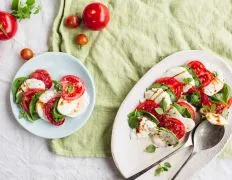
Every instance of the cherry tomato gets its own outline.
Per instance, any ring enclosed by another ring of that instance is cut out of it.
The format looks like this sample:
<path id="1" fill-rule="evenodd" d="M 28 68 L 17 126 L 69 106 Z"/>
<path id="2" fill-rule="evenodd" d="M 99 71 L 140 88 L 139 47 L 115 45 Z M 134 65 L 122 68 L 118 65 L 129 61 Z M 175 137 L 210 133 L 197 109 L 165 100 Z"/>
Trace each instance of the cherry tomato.
<path id="1" fill-rule="evenodd" d="M 53 117 L 52 111 L 54 103 L 61 97 L 55 97 L 51 99 L 45 104 L 44 111 L 44 113 L 50 123 L 56 126 L 59 126 L 63 124 L 65 120 L 65 119 L 61 121 L 58 122 L 56 121 L 55 120 Z"/>
<path id="2" fill-rule="evenodd" d="M 33 56 L 34 55 L 32 50 L 28 48 L 23 48 L 25 49 L 22 49 L 20 54 L 21 54 L 22 59 L 26 60 L 26 61 L 32 58 Z"/>
<path id="3" fill-rule="evenodd" d="M 37 69 L 37 70 L 33 72 L 30 76 L 32 78 L 40 80 L 44 82 L 46 89 L 50 89 L 52 86 L 52 79 L 49 73 L 45 70 L 41 69 Z"/>
<path id="4" fill-rule="evenodd" d="M 83 81 L 78 77 L 73 75 L 67 75 L 63 77 L 62 77 L 61 81 L 62 89 L 62 98 L 66 100 L 72 100 L 77 99 L 83 95 L 86 89 L 86 88 Z"/>
<path id="5" fill-rule="evenodd" d="M 187 108 L 188 111 L 191 115 L 191 117 L 194 121 L 196 118 L 196 111 L 194 107 L 191 106 L 193 105 L 191 105 L 187 102 L 183 101 L 179 101 L 178 103 L 179 105 L 184 107 Z"/>
<path id="6" fill-rule="evenodd" d="M 2 11 L 0 11 L 0 40 L 8 40 L 12 38 L 16 33 L 18 28 L 18 26 L 16 18 L 12 15 L 6 12 Z"/>
<path id="7" fill-rule="evenodd" d="M 172 89 L 174 93 L 178 98 L 182 95 L 183 91 L 183 84 L 175 79 L 176 78 L 170 77 L 165 77 L 161 78 L 155 81 L 155 83 L 159 83 L 167 85 L 168 87 Z"/>
<path id="8" fill-rule="evenodd" d="M 78 17 L 74 15 L 70 15 L 72 16 L 68 16 L 65 20 L 65 25 L 70 28 L 75 28 L 79 26 L 80 21 Z"/>
<path id="9" fill-rule="evenodd" d="M 21 104 L 22 107 L 25 112 L 29 112 L 29 105 L 34 94 L 38 92 L 42 92 L 45 90 L 41 89 L 31 89 L 27 91 L 23 94 L 23 95 L 22 99 Z"/>
<path id="10" fill-rule="evenodd" d="M 100 3 L 96 2 L 95 2 L 86 6 L 83 12 L 82 17 L 84 25 L 89 29 L 98 31 L 106 27 L 110 20 L 110 16 L 108 8 L 104 5 Z"/>
<path id="11" fill-rule="evenodd" d="M 180 139 L 184 136 L 185 132 L 185 127 L 183 123 L 179 120 L 175 118 L 168 117 L 164 118 L 160 123 L 160 126 L 165 128 L 171 131 L 175 134 L 178 139 Z"/>
<path id="12" fill-rule="evenodd" d="M 80 34 L 76 36 L 75 41 L 77 44 L 83 46 L 87 44 L 88 42 L 88 37 L 84 34 Z"/>

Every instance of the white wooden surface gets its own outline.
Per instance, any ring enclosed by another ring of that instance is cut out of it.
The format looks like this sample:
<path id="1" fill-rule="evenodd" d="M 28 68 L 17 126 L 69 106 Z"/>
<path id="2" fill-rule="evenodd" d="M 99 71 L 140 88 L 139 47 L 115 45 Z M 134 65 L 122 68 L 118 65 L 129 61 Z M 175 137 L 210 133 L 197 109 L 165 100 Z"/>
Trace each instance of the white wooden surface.
<path id="1" fill-rule="evenodd" d="M 26 180 L 54 180 L 52 179 L 61 180 L 91 180 L 122 179 L 114 164 L 112 158 L 70 158 L 58 156 L 49 152 L 48 149 L 47 141 L 31 134 L 19 126 L 12 115 L 9 102 L 9 98 L 10 84 L 14 75 L 17 70 L 24 62 L 19 58 L 19 53 L 22 48 L 27 47 L 32 48 L 35 52 L 40 53 L 47 51 L 47 45 L 53 20 L 57 12 L 59 4 L 59 0 L 42 0 L 43 10 L 39 15 L 34 16 L 30 20 L 26 20 L 19 23 L 19 29 L 14 41 L 0 42 L 0 118 L 0 179 L 15 180 L 15 179 Z M 194 180 L 212 180 L 217 179 L 230 180 L 232 176 L 232 158 L 223 159 L 215 158 L 205 167 L 192 178 Z M 0 10 L 9 10 L 10 8 L 9 0 L 0 0 Z"/>

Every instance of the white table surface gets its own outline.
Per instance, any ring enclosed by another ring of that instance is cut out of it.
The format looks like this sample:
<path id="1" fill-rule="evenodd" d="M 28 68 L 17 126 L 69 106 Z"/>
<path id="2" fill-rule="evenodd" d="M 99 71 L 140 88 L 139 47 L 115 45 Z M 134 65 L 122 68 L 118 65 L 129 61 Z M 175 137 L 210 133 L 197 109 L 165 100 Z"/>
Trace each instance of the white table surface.
<path id="1" fill-rule="evenodd" d="M 41 138 L 34 136 L 19 126 L 12 115 L 9 100 L 10 84 L 14 75 L 18 69 L 23 63 L 19 56 L 20 50 L 25 47 L 31 47 L 35 52 L 40 53 L 47 51 L 48 39 L 54 18 L 58 10 L 59 4 L 59 0 L 42 0 L 43 10 L 39 15 L 33 16 L 30 20 L 26 20 L 19 23 L 19 28 L 14 40 L 4 42 L 0 42 L 0 85 L 1 89 L 0 94 L 0 164 L 0 180 L 12 180 L 16 179 L 29 180 L 54 180 L 52 179 L 61 180 L 89 180 L 122 179 L 114 164 L 112 158 L 69 158 L 55 155 L 48 151 L 48 142 Z M 232 165 L 232 158 L 222 159 L 217 157 L 193 177 L 192 180 L 212 180 L 217 179 L 230 180 L 232 177 L 232 173 L 231 169 Z M 0 0 L 0 10 L 10 10 L 9 0 Z"/>

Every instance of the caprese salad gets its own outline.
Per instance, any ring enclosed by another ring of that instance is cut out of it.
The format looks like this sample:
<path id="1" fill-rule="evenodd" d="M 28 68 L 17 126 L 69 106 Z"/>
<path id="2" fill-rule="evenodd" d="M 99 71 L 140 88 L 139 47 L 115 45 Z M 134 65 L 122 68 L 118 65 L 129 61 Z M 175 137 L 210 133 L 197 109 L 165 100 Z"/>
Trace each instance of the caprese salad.
<path id="1" fill-rule="evenodd" d="M 154 81 L 154 82 L 151 86 L 147 88 L 143 98 L 133 112 L 128 115 L 128 123 L 131 129 L 131 138 L 150 138 L 156 147 L 164 147 L 177 145 L 180 139 L 184 136 L 186 132 L 190 132 L 195 127 L 197 119 L 197 115 L 201 116 L 200 120 L 206 120 L 215 125 L 226 125 L 227 123 L 228 110 L 232 103 L 232 94 L 230 86 L 224 82 L 222 71 L 211 65 L 205 64 L 197 60 L 193 60 L 182 66 L 172 68 L 165 72 L 164 76 Z"/>
<path id="2" fill-rule="evenodd" d="M 28 76 L 30 77 L 22 77 L 16 78 L 13 82 L 12 87 L 12 91 L 14 102 L 19 105 L 20 109 L 21 109 L 20 118 L 25 118 L 30 121 L 33 122 L 39 119 L 47 121 L 56 126 L 62 125 L 65 121 L 65 117 L 76 117 L 82 113 L 86 109 L 88 102 L 88 96 L 86 91 L 86 87 L 83 81 L 79 77 L 72 75 L 66 75 L 61 78 L 60 82 L 52 80 L 51 76 L 48 71 L 41 69 L 37 69 Z"/>

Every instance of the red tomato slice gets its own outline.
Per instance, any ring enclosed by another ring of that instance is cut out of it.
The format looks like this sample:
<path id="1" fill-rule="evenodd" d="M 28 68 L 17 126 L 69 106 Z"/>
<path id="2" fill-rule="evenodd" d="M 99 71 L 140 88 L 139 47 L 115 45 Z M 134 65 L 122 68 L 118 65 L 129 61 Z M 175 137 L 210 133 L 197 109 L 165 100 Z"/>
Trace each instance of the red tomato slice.
<path id="1" fill-rule="evenodd" d="M 184 136 L 185 132 L 185 127 L 183 123 L 177 119 L 176 118 L 166 117 L 167 118 L 163 119 L 164 120 L 160 122 L 160 126 L 165 128 L 171 131 L 175 134 L 178 139 L 180 139 Z"/>
<path id="2" fill-rule="evenodd" d="M 50 123 L 56 126 L 59 126 L 63 124 L 65 120 L 65 119 L 61 121 L 57 122 L 54 120 L 52 113 L 52 109 L 54 104 L 60 97 L 55 97 L 51 99 L 46 103 L 44 107 L 44 111 L 45 115 Z"/>
<path id="3" fill-rule="evenodd" d="M 204 63 L 203 65 L 200 61 L 194 60 L 190 62 L 186 65 L 190 67 L 191 67 L 197 76 L 201 75 L 202 72 L 206 70 L 205 65 L 204 67 Z"/>
<path id="4" fill-rule="evenodd" d="M 196 118 L 196 110 L 191 106 L 193 105 L 191 105 L 187 102 L 183 101 L 179 101 L 178 103 L 179 105 L 184 107 L 187 108 L 187 109 L 191 115 L 192 119 L 195 120 Z"/>
<path id="5" fill-rule="evenodd" d="M 155 102 L 151 100 L 147 100 L 139 104 L 136 108 L 136 110 L 143 110 L 152 114 L 156 116 L 159 120 L 162 119 L 162 115 L 158 114 L 155 110 L 155 108 L 159 107 L 160 105 L 155 103 Z"/>
<path id="6" fill-rule="evenodd" d="M 29 90 L 23 94 L 22 100 L 21 104 L 23 109 L 25 112 L 29 112 L 29 105 L 33 96 L 35 93 L 45 91 L 42 89 L 31 89 Z"/>
<path id="7" fill-rule="evenodd" d="M 66 100 L 72 100 L 77 99 L 83 95 L 86 89 L 86 88 L 83 81 L 78 77 L 73 75 L 69 75 L 62 77 L 61 81 L 62 89 L 62 98 Z"/>
<path id="8" fill-rule="evenodd" d="M 52 86 L 52 79 L 49 73 L 45 70 L 41 69 L 37 69 L 37 70 L 33 72 L 30 76 L 32 78 L 40 80 L 44 82 L 46 89 L 50 89 Z"/>
<path id="9" fill-rule="evenodd" d="M 200 93 L 201 101 L 202 105 L 211 105 L 212 103 L 208 96 L 204 93 L 202 92 L 204 91 L 200 91 Z"/>
<path id="10" fill-rule="evenodd" d="M 228 101 L 226 107 L 228 110 L 232 104 L 232 96 Z"/>
<path id="11" fill-rule="evenodd" d="M 164 77 L 162 78 L 161 78 L 155 81 L 155 83 L 159 83 L 164 84 L 171 88 L 177 97 L 180 98 L 181 95 L 183 91 L 183 84 L 175 79 L 176 78 L 170 77 Z"/>
<path id="12" fill-rule="evenodd" d="M 214 77 L 212 73 L 210 71 L 206 70 L 205 70 L 203 74 L 199 75 L 198 77 L 201 83 L 201 86 L 204 87 L 208 85 L 213 79 Z"/>

